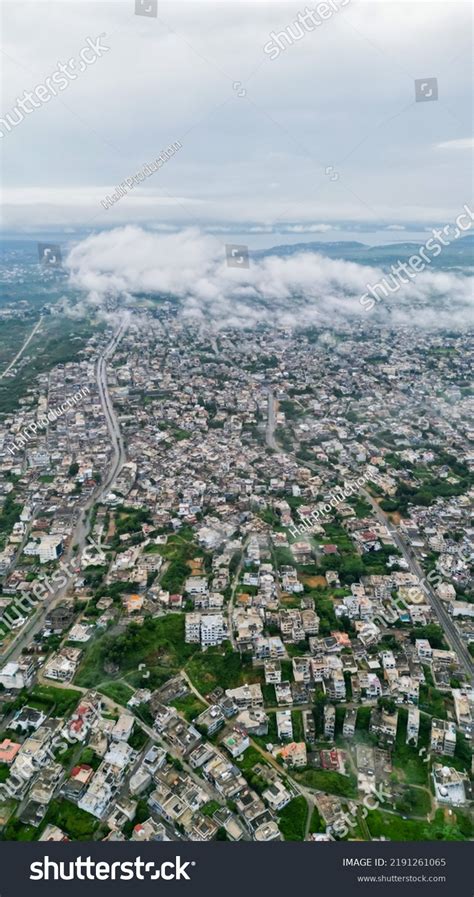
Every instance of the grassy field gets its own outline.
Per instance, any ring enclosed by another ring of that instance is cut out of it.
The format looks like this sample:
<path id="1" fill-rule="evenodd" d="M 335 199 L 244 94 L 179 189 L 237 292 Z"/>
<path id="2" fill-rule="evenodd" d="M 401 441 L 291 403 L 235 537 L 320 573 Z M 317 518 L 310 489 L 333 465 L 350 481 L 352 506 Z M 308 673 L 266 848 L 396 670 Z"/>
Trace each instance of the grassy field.
<path id="1" fill-rule="evenodd" d="M 123 682 L 110 680 L 111 682 L 101 683 L 97 690 L 117 703 L 126 706 L 129 700 L 134 693 L 134 689 L 130 686 Z"/>
<path id="2" fill-rule="evenodd" d="M 146 669 L 150 674 L 146 681 L 148 687 L 157 687 L 183 667 L 186 663 L 199 649 L 197 645 L 187 645 L 184 640 L 184 617 L 180 615 L 170 615 L 157 619 L 148 619 L 140 626 L 132 622 L 123 633 L 115 637 L 105 634 L 90 645 L 86 652 L 75 679 L 76 684 L 85 687 L 95 687 L 107 677 L 106 666 L 111 664 L 117 669 L 117 678 L 125 678 L 135 687 L 143 686 L 143 671 L 138 670 L 139 664 L 145 664 Z"/>
<path id="3" fill-rule="evenodd" d="M 279 827 L 286 841 L 302 841 L 304 840 L 308 811 L 307 803 L 303 796 L 299 796 L 290 801 L 283 809 L 279 815 Z"/>
<path id="4" fill-rule="evenodd" d="M 35 384 L 38 375 L 49 370 L 58 364 L 77 360 L 94 330 L 101 329 L 104 325 L 95 328 L 88 321 L 57 316 L 44 318 L 41 327 L 19 360 L 14 379 L 7 377 L 0 381 L 0 413 L 9 413 L 17 407 L 19 401 Z M 0 370 L 3 370 L 14 357 L 34 325 L 34 321 L 30 319 L 26 322 L 2 322 L 0 345 Z"/>
<path id="5" fill-rule="evenodd" d="M 41 827 L 43 828 L 48 824 L 55 824 L 65 832 L 72 840 L 79 841 L 85 841 L 92 840 L 99 827 L 100 823 L 98 819 L 66 800 L 62 799 L 58 799 L 51 802 Z"/>
<path id="6" fill-rule="evenodd" d="M 118 704 L 123 704 L 124 708 L 132 696 L 135 690 L 124 682 L 114 682 L 113 679 L 109 682 L 101 683 L 96 690 Z"/>
<path id="7" fill-rule="evenodd" d="M 404 815 L 419 817 L 425 817 L 431 812 L 431 799 L 428 791 L 418 787 L 409 786 L 405 788 L 396 801 L 396 807 L 397 811 Z"/>
<path id="8" fill-rule="evenodd" d="M 411 785 L 427 785 L 429 776 L 428 765 L 424 760 L 424 756 L 419 754 L 420 749 L 427 744 L 430 727 L 430 721 L 428 717 L 422 714 L 420 718 L 420 728 L 419 741 L 417 747 L 406 745 L 406 731 L 408 711 L 404 708 L 400 708 L 399 713 L 396 742 L 392 757 L 393 766 L 399 777 Z"/>
<path id="9" fill-rule="evenodd" d="M 298 710 L 293 710 L 291 714 L 293 730 L 293 738 L 295 742 L 299 742 L 304 741 L 304 733 L 302 716 L 302 712 Z"/>
<path id="10" fill-rule="evenodd" d="M 81 694 L 76 689 L 59 688 L 52 686 L 38 685 L 33 688 L 27 697 L 26 703 L 31 706 L 37 709 L 41 709 L 49 714 L 63 717 L 68 715 L 76 706 L 80 702 Z"/>
<path id="11" fill-rule="evenodd" d="M 384 837 L 394 841 L 416 841 L 439 840 L 456 841 L 471 840 L 474 829 L 471 820 L 464 814 L 456 810 L 450 817 L 444 810 L 440 809 L 436 812 L 433 822 L 403 819 L 399 816 L 378 810 L 370 811 L 365 819 L 372 837 Z"/>
<path id="12" fill-rule="evenodd" d="M 326 829 L 326 826 L 316 806 L 315 806 L 312 811 L 309 829 L 309 833 L 325 833 Z"/>
<path id="13" fill-rule="evenodd" d="M 329 770 L 306 769 L 302 771 L 293 773 L 296 779 L 307 787 L 346 797 L 357 797 L 357 789 L 355 777 L 345 776 L 337 772 Z"/>
<path id="14" fill-rule="evenodd" d="M 261 671 L 256 670 L 237 653 L 233 652 L 230 645 L 213 648 L 209 648 L 204 652 L 196 651 L 186 666 L 186 671 L 194 685 L 205 696 L 218 685 L 225 689 L 236 687 L 247 682 L 253 682 L 260 681 L 262 676 Z"/>
<path id="15" fill-rule="evenodd" d="M 171 702 L 172 705 L 189 721 L 194 720 L 205 709 L 206 705 L 201 701 L 192 693 L 190 693 Z"/>

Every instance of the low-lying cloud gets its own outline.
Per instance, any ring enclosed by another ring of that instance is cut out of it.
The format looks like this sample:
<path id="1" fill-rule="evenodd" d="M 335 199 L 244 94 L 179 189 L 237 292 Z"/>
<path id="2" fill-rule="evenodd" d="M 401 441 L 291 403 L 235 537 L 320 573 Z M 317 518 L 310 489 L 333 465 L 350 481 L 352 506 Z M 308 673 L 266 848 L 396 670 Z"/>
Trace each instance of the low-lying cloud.
<path id="1" fill-rule="evenodd" d="M 227 267 L 223 242 L 194 228 L 168 234 L 147 231 L 135 226 L 127 226 L 87 237 L 71 250 L 67 262 L 70 272 L 72 285 L 84 291 L 86 303 L 96 309 L 110 296 L 142 294 L 159 294 L 179 299 L 180 314 L 183 318 L 214 327 L 247 327 L 262 323 L 278 326 L 304 327 L 313 324 L 340 324 L 352 318 L 368 321 L 381 319 L 395 325 L 407 324 L 437 328 L 465 328 L 472 320 L 472 278 L 460 272 L 427 270 L 422 272 L 411 282 L 379 303 L 373 311 L 364 311 L 359 301 L 369 283 L 380 281 L 385 275 L 381 269 L 308 252 L 284 257 L 273 255 L 251 260 L 248 268 Z"/>

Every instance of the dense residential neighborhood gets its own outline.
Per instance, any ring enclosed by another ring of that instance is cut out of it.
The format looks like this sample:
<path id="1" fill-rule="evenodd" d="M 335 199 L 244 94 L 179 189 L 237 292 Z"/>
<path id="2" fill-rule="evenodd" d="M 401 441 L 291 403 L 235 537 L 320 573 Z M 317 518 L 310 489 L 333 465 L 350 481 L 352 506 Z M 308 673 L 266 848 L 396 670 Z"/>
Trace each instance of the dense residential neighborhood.
<path id="1" fill-rule="evenodd" d="M 90 335 L 75 360 L 57 364 L 34 379 L 16 411 L 2 413 L 0 436 L 0 837 L 7 840 L 258 841 L 293 840 L 468 840 L 473 837 L 472 782 L 474 611 L 473 443 L 472 350 L 461 335 L 441 338 L 424 331 L 352 326 L 338 330 L 258 327 L 251 331 L 195 329 L 178 318 L 171 302 L 135 316 L 110 308 L 111 325 Z"/>

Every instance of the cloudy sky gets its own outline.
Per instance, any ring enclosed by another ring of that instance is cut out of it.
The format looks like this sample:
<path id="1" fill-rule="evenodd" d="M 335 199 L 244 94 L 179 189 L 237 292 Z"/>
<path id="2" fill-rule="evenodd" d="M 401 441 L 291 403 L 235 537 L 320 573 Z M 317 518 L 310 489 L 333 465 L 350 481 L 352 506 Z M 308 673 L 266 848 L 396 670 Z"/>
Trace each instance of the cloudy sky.
<path id="1" fill-rule="evenodd" d="M 187 2 L 159 0 L 157 18 L 134 14 L 135 0 L 20 2 L 3 2 L 2 119 L 9 113 L 16 119 L 17 98 L 39 86 L 70 58 L 78 61 L 82 49 L 99 36 L 108 50 L 62 89 L 4 133 L 0 146 L 3 153 L 4 233 L 41 231 L 56 228 L 99 230 L 122 224 L 144 225 L 163 230 L 194 226 L 216 233 L 288 234 L 291 239 L 339 239 L 352 233 L 385 234 L 387 239 L 404 239 L 430 225 L 451 223 L 471 197 L 471 5 L 461 2 L 366 2 L 335 0 L 328 18 L 273 59 L 263 50 L 272 33 L 291 28 L 304 4 L 269 2 Z M 107 193 L 176 140 L 183 146 L 162 168 L 107 210 L 100 205 Z M 438 78 L 439 100 L 415 103 L 414 79 Z M 261 238 L 269 245 L 276 242 L 273 235 Z"/>

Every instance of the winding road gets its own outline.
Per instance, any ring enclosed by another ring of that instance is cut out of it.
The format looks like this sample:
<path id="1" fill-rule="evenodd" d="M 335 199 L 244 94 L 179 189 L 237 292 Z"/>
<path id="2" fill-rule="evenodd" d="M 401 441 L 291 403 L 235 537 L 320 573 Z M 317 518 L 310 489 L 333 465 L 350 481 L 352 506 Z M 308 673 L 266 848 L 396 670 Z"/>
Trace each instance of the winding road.
<path id="1" fill-rule="evenodd" d="M 0 380 L 4 378 L 14 366 L 19 359 L 20 358 L 40 327 L 43 320 L 41 315 L 39 319 L 33 328 L 31 332 L 25 341 L 17 354 L 4 371 L 0 375 Z"/>

